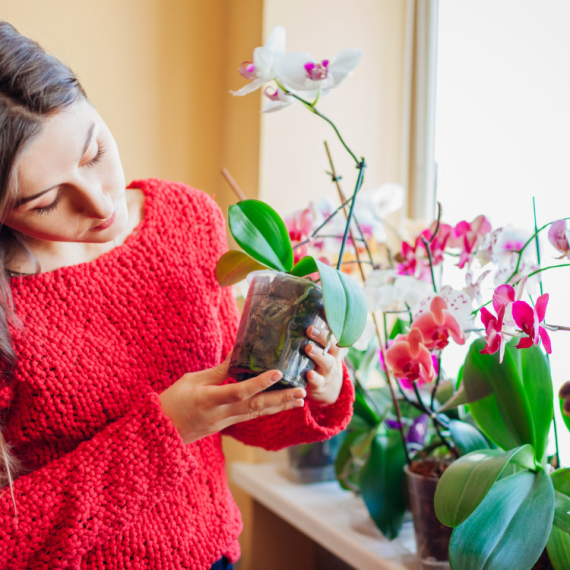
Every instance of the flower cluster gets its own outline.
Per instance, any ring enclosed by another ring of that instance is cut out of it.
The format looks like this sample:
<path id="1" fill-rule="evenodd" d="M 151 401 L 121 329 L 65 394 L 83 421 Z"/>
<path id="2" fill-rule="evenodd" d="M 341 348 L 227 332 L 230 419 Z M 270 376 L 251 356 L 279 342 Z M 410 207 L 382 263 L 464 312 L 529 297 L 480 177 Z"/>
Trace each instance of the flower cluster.
<path id="1" fill-rule="evenodd" d="M 265 88 L 264 95 L 268 100 L 261 112 L 275 112 L 291 105 L 301 97 L 308 99 L 317 99 L 328 94 L 331 89 L 337 87 L 350 75 L 360 62 L 363 54 L 361 50 L 354 48 L 344 49 L 333 59 L 316 60 L 307 52 L 285 53 L 286 32 L 282 26 L 277 26 L 272 31 L 265 45 L 254 49 L 253 62 L 243 62 L 239 70 L 240 74 L 252 82 L 232 94 L 240 97 L 252 92 L 269 82 L 274 81 L 276 86 Z"/>
<path id="2" fill-rule="evenodd" d="M 412 323 L 408 334 L 397 336 L 394 343 L 386 352 L 386 359 L 396 378 L 400 380 L 405 387 L 411 388 L 416 381 L 420 385 L 434 381 L 436 373 L 431 352 L 438 352 L 444 349 L 449 343 L 450 336 L 457 344 L 464 345 L 466 338 L 458 322 L 448 309 L 446 301 L 440 296 L 435 296 L 431 301 L 430 310 L 419 315 Z"/>

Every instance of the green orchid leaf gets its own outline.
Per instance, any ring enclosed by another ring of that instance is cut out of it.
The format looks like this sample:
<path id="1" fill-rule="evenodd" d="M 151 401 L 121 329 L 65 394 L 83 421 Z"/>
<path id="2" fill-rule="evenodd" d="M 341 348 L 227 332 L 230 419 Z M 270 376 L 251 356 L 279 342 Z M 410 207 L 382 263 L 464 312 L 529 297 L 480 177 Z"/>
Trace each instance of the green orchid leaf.
<path id="1" fill-rule="evenodd" d="M 547 545 L 547 551 L 551 562 L 555 570 L 568 570 L 570 567 L 570 535 L 563 531 L 553 526 Z"/>
<path id="2" fill-rule="evenodd" d="M 459 420 L 451 420 L 449 426 L 451 437 L 454 442 L 459 453 L 462 456 L 475 451 L 483 449 L 489 449 L 488 442 L 478 429 L 467 423 Z"/>
<path id="3" fill-rule="evenodd" d="M 564 406 L 565 399 L 559 397 L 559 402 L 561 414 L 562 418 L 567 429 L 570 431 L 570 417 L 565 415 Z"/>
<path id="4" fill-rule="evenodd" d="M 542 469 L 535 473 L 525 471 L 500 480 L 492 488 L 473 514 L 453 531 L 449 547 L 450 562 L 453 569 L 460 570 L 503 570 L 507 569 L 530 570 L 542 554 L 551 532 L 554 513 L 554 490 L 550 478 Z"/>
<path id="5" fill-rule="evenodd" d="M 355 458 L 352 451 L 352 446 L 358 443 L 369 434 L 369 429 L 357 429 L 359 430 L 350 431 L 345 438 L 337 454 L 335 461 L 335 473 L 338 481 L 342 488 L 351 491 L 357 488 L 360 469 L 354 460 Z"/>
<path id="6" fill-rule="evenodd" d="M 231 250 L 222 255 L 216 266 L 215 272 L 216 278 L 222 287 L 228 286 L 237 283 L 246 277 L 250 273 L 257 270 L 268 269 L 268 267 L 260 263 L 244 252 L 236 250 Z"/>
<path id="7" fill-rule="evenodd" d="M 465 389 L 462 384 L 452 397 L 443 404 L 438 410 L 440 413 L 454 409 L 461 405 L 464 405 L 468 403 L 467 399 L 467 395 Z"/>
<path id="8" fill-rule="evenodd" d="M 355 391 L 355 400 L 353 406 L 354 414 L 360 417 L 367 423 L 369 427 L 375 427 L 380 423 L 381 419 L 375 409 L 370 405 L 366 396 L 360 387 L 357 384 Z"/>
<path id="9" fill-rule="evenodd" d="M 551 478 L 555 491 L 556 510 L 555 511 L 554 525 L 565 532 L 570 533 L 570 468 L 556 470 L 552 473 Z"/>
<path id="10" fill-rule="evenodd" d="M 434 502 L 436 516 L 445 526 L 456 527 L 465 521 L 485 498 L 506 467 L 511 462 L 528 469 L 534 469 L 534 451 L 530 445 L 525 445 L 518 448 L 505 452 L 499 450 L 485 449 L 469 453 L 451 464 L 441 477 L 436 490 Z"/>
<path id="11" fill-rule="evenodd" d="M 366 324 L 367 310 L 366 299 L 361 288 L 351 277 L 310 256 L 305 256 L 293 267 L 291 274 L 302 277 L 318 271 L 320 276 L 327 322 L 336 338 L 340 347 L 346 347 L 355 343 L 363 333 Z"/>
<path id="12" fill-rule="evenodd" d="M 499 363 L 499 352 L 492 355 L 479 353 L 485 346 L 485 339 L 477 339 L 471 345 L 464 364 L 463 381 L 473 417 L 485 435 L 503 449 L 511 449 L 528 443 L 534 446 L 536 440 L 533 417 L 524 384 L 520 374 L 518 364 L 511 351 L 516 350 L 509 343 L 505 352 L 503 362 Z M 489 390 L 491 394 L 480 399 L 480 395 Z"/>
<path id="13" fill-rule="evenodd" d="M 555 505 L 554 526 L 567 533 L 570 533 L 570 497 L 560 492 L 555 490 Z"/>
<path id="14" fill-rule="evenodd" d="M 389 335 L 389 340 L 394 340 L 398 334 L 407 334 L 409 331 L 410 325 L 409 321 L 399 318 L 398 317 L 393 326 Z"/>
<path id="15" fill-rule="evenodd" d="M 390 540 L 396 538 L 401 528 L 405 511 L 405 506 L 403 493 L 405 456 L 399 432 L 395 430 L 388 430 L 387 433 L 378 433 L 371 442 L 370 455 L 361 470 L 359 484 L 363 499 L 372 518 L 379 529 Z"/>
<path id="16" fill-rule="evenodd" d="M 554 399 L 551 372 L 548 359 L 539 346 L 531 346 L 530 348 L 519 350 L 511 342 L 506 348 L 511 352 L 519 370 L 530 407 L 534 430 L 534 447 L 539 461 L 544 457 L 548 443 L 548 438 L 553 418 L 553 403 Z"/>
<path id="17" fill-rule="evenodd" d="M 235 240 L 244 251 L 260 263 L 266 266 L 279 271 L 290 272 L 293 266 L 294 256 L 292 246 L 286 226 L 280 216 L 267 204 L 258 200 L 243 200 L 229 208 L 228 218 L 230 230 Z"/>

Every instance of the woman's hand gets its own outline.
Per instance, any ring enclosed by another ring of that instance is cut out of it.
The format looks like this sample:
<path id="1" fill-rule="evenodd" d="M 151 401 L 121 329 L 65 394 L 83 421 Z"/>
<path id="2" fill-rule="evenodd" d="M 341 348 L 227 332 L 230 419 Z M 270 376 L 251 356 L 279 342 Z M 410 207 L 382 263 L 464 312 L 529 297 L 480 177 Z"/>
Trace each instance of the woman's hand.
<path id="1" fill-rule="evenodd" d="M 320 345 L 316 346 L 309 343 L 305 349 L 306 353 L 316 364 L 315 370 L 307 372 L 307 397 L 321 406 L 325 406 L 336 402 L 342 388 L 343 376 L 342 361 L 348 349 L 343 348 L 339 348 L 333 337 L 328 353 L 322 354 L 327 341 L 328 331 L 311 326 L 307 331 L 310 338 Z"/>
<path id="2" fill-rule="evenodd" d="M 260 393 L 283 377 L 279 370 L 271 370 L 253 378 L 240 382 L 220 386 L 228 377 L 228 371 L 231 353 L 224 362 L 213 368 L 186 374 L 159 395 L 162 408 L 178 430 L 185 444 L 192 442 L 222 430 L 230 425 L 304 405 L 305 389 L 297 388 Z"/>

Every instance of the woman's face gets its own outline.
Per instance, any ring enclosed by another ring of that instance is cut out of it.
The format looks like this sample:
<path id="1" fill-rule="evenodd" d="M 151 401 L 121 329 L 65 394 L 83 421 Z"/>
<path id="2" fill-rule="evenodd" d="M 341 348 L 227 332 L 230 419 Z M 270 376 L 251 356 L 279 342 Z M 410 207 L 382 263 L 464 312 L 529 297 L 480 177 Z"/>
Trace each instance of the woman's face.
<path id="1" fill-rule="evenodd" d="M 18 186 L 20 195 L 16 205 L 3 220 L 4 224 L 36 240 L 55 242 L 109 242 L 118 236 L 126 227 L 128 219 L 124 175 L 117 147 L 112 134 L 98 113 L 87 101 L 80 99 L 67 108 L 45 120 L 39 133 L 32 140 L 22 154 L 17 167 Z M 98 230 L 94 228 L 113 217 L 114 221 L 108 228 Z"/>

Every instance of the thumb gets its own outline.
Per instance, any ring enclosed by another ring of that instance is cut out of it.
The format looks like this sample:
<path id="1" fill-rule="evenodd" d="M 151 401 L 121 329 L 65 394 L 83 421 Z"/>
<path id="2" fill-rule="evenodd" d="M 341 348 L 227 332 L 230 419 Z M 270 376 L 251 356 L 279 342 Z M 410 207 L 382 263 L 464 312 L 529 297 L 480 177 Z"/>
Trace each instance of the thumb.
<path id="1" fill-rule="evenodd" d="M 198 372 L 199 378 L 197 378 L 199 384 L 204 385 L 218 385 L 225 381 L 229 376 L 229 368 L 232 352 L 231 350 L 223 362 L 212 368 Z"/>

